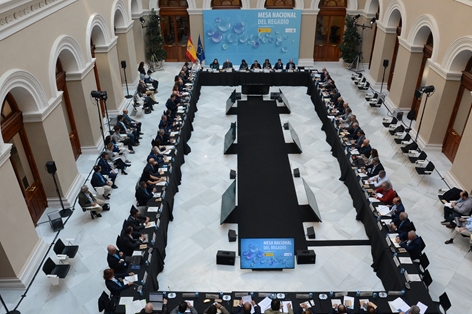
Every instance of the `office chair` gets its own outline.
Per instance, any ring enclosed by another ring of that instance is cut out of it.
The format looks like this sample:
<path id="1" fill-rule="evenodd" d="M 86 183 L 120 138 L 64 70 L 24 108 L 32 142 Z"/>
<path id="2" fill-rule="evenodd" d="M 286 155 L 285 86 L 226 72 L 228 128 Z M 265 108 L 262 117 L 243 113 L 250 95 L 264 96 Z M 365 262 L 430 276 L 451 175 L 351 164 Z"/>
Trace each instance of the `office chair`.
<path id="1" fill-rule="evenodd" d="M 384 118 L 382 122 L 383 126 L 387 128 L 391 125 L 396 125 L 398 121 L 396 117 L 392 117 L 390 118 Z"/>
<path id="2" fill-rule="evenodd" d="M 432 174 L 435 168 L 434 164 L 431 162 L 430 161 L 426 164 L 426 162 L 425 160 L 420 161 L 419 159 L 416 163 L 415 169 L 418 174 L 423 176 L 418 185 L 420 184 L 424 177 L 424 176 Z M 423 165 L 425 164 L 427 165 L 425 166 Z"/>
<path id="3" fill-rule="evenodd" d="M 52 285 L 58 285 L 59 283 L 59 279 L 64 279 L 67 275 L 70 269 L 70 265 L 68 264 L 57 264 L 49 257 L 44 264 L 42 269 L 45 274 L 47 275 L 48 279 Z"/>
<path id="4" fill-rule="evenodd" d="M 427 156 L 427 154 L 423 151 L 419 152 L 415 150 L 416 151 L 410 151 L 408 156 L 409 156 L 408 158 L 411 163 L 415 163 L 420 160 L 426 160 Z"/>
<path id="5" fill-rule="evenodd" d="M 425 270 L 423 274 L 422 275 L 422 279 L 427 288 L 428 288 L 433 281 L 431 276 L 429 272 L 429 270 Z"/>
<path id="6" fill-rule="evenodd" d="M 60 240 L 59 238 L 55 244 L 53 249 L 57 256 L 58 255 L 64 255 L 68 257 L 69 258 L 74 258 L 78 251 L 79 247 L 78 245 L 65 245 L 61 239 Z"/>
<path id="7" fill-rule="evenodd" d="M 444 311 L 444 314 L 446 314 L 450 307 L 451 307 L 451 303 L 446 292 L 443 293 L 443 294 L 439 296 L 439 301 L 436 301 L 433 303 L 437 305 L 438 312 L 441 313 L 440 307 L 442 307 Z"/>

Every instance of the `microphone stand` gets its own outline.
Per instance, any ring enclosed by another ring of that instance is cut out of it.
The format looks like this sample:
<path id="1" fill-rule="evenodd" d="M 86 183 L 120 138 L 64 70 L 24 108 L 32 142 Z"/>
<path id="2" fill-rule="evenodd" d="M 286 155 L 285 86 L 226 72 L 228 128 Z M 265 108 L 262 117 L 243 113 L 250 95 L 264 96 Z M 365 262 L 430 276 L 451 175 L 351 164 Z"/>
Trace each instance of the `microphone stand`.
<path id="1" fill-rule="evenodd" d="M 102 137 L 103 143 L 105 143 L 105 139 L 103 127 L 102 122 L 99 103 L 98 99 L 100 98 L 95 98 L 97 109 L 99 121 L 100 128 Z M 108 114 L 108 112 L 106 109 L 106 113 Z M 105 101 L 105 105 L 106 107 L 106 103 Z"/>
<path id="2" fill-rule="evenodd" d="M 21 314 L 21 312 L 15 309 L 11 311 L 8 310 L 8 308 L 0 294 L 0 300 L 5 310 L 7 311 L 6 314 Z"/>
<path id="3" fill-rule="evenodd" d="M 420 120 L 420 121 L 417 132 L 415 139 L 415 141 L 416 143 L 420 132 L 421 127 L 424 114 L 428 99 L 430 97 L 431 93 L 426 93 L 426 97 L 422 112 L 422 114 Z"/>

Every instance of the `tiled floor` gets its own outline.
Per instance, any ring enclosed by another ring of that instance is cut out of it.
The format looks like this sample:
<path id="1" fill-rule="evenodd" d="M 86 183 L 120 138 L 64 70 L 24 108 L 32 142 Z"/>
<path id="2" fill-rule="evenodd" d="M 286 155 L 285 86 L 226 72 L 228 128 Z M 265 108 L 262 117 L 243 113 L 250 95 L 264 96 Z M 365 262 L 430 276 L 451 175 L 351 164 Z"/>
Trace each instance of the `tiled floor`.
<path id="1" fill-rule="evenodd" d="M 225 101 L 233 89 L 229 87 L 203 87 L 190 144 L 192 150 L 182 168 L 182 184 L 175 200 L 174 220 L 170 225 L 165 269 L 158 277 L 161 290 L 217 291 L 244 290 L 297 291 L 320 290 L 383 290 L 381 283 L 371 269 L 370 247 L 316 247 L 317 261 L 316 265 L 300 265 L 294 270 L 279 272 L 254 272 L 241 270 L 237 267 L 215 265 L 216 250 L 237 250 L 237 244 L 227 242 L 227 229 L 237 229 L 236 225 L 219 225 L 221 195 L 230 184 L 229 171 L 237 168 L 236 155 L 223 155 L 223 136 L 236 117 L 225 115 Z M 371 110 L 351 83 L 350 73 L 337 63 L 315 64 L 319 68 L 326 66 L 334 78 L 344 97 L 348 101 L 374 147 L 378 149 L 383 163 L 411 218 L 427 245 L 425 250 L 431 262 L 429 269 L 434 280 L 430 288 L 432 298 L 437 300 L 442 292 L 447 291 L 453 305 L 449 313 L 472 313 L 472 269 L 471 254 L 467 255 L 468 241 L 458 237 L 452 246 L 443 243 L 450 237 L 450 230 L 440 225 L 442 209 L 436 202 L 436 191 L 445 186 L 437 173 L 420 181 L 421 177 L 412 173 L 413 167 L 398 151 L 398 147 L 380 123 L 387 114 L 386 108 Z M 164 70 L 153 75 L 161 82 L 157 99 L 160 103 L 152 114 L 138 117 L 143 123 L 144 139 L 136 154 L 129 156 L 133 163 L 128 176 L 119 175 L 117 182 L 119 189 L 114 191 L 111 201 L 111 211 L 104 213 L 102 218 L 93 220 L 79 209 L 72 216 L 61 233 L 60 238 L 75 238 L 75 243 L 80 245 L 79 255 L 71 261 L 71 272 L 60 286 L 51 286 L 41 270 L 18 309 L 23 313 L 63 313 L 65 309 L 72 313 L 97 313 L 97 297 L 106 289 L 101 275 L 106 264 L 106 246 L 114 242 L 133 200 L 134 186 L 140 175 L 150 148 L 148 144 L 155 135 L 160 113 L 170 92 L 172 80 L 181 64 L 167 63 Z M 303 87 L 281 87 L 291 104 L 291 115 L 281 115 L 281 124 L 289 120 L 299 135 L 304 154 L 289 156 L 292 168 L 300 168 L 301 173 L 316 195 L 324 223 L 308 223 L 304 226 L 315 225 L 317 240 L 338 239 L 367 239 L 362 224 L 355 220 L 355 211 L 345 186 L 338 180 L 340 173 L 336 160 L 332 157 L 318 118 Z M 451 166 L 446 157 L 438 152 L 428 152 L 429 157 L 443 176 Z M 10 308 L 17 304 L 24 290 L 0 290 L 2 296 Z M 79 171 L 86 177 L 97 156 L 82 155 L 78 161 Z M 37 227 L 38 234 L 48 243 L 55 237 L 47 223 Z M 306 199 L 301 178 L 294 178 L 299 202 L 305 205 Z M 288 131 L 283 131 L 287 141 L 291 141 Z"/>

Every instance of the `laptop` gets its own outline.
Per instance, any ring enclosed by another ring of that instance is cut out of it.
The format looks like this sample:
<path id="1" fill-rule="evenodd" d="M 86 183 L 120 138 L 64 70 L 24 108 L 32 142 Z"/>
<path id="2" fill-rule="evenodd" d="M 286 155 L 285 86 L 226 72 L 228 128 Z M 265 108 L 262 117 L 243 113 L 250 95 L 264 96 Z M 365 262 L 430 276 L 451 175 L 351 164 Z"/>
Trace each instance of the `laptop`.
<path id="1" fill-rule="evenodd" d="M 162 311 L 163 301 L 163 295 L 162 293 L 158 293 L 153 292 L 149 293 L 149 302 L 151 302 L 153 307 L 153 310 L 156 311 Z"/>

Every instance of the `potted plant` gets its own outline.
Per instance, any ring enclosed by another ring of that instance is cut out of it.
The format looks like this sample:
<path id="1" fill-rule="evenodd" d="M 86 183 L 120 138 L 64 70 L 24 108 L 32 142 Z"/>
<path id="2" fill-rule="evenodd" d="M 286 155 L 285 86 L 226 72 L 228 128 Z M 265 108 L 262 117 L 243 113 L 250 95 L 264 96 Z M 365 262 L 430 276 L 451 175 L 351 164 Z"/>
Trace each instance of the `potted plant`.
<path id="1" fill-rule="evenodd" d="M 156 13 L 154 9 L 152 9 L 150 14 L 147 19 L 146 31 L 145 32 L 145 42 L 146 58 L 149 63 L 150 69 L 153 70 L 160 69 L 162 66 L 162 62 L 165 60 L 167 52 L 163 47 L 164 39 L 161 34 L 160 21 L 160 17 Z"/>
<path id="2" fill-rule="evenodd" d="M 339 48 L 341 53 L 341 57 L 344 61 L 346 67 L 351 68 L 356 60 L 357 56 L 361 57 L 359 52 L 359 48 L 361 43 L 361 37 L 357 30 L 356 21 L 351 15 L 347 15 L 345 22 L 345 30 L 343 36 L 343 40 Z"/>

